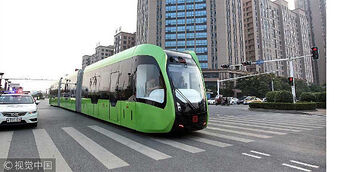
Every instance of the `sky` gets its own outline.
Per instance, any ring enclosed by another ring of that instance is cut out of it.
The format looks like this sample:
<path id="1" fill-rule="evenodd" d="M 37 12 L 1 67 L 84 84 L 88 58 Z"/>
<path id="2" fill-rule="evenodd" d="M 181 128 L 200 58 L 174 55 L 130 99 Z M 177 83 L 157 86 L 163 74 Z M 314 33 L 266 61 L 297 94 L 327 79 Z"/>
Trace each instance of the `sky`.
<path id="1" fill-rule="evenodd" d="M 82 56 L 86 54 L 90 55 L 94 53 L 97 44 L 106 45 L 113 45 L 113 37 L 117 28 L 121 26 L 123 31 L 130 32 L 136 32 L 137 0 L 41 0 L 0 0 L 0 72 L 5 73 L 4 78 L 34 78 L 57 79 L 66 74 L 73 73 L 75 68 L 81 68 Z M 21 84 L 25 90 L 46 90 L 53 81 L 11 81 Z M 293 0 L 288 0 L 293 10 L 294 3 Z"/>

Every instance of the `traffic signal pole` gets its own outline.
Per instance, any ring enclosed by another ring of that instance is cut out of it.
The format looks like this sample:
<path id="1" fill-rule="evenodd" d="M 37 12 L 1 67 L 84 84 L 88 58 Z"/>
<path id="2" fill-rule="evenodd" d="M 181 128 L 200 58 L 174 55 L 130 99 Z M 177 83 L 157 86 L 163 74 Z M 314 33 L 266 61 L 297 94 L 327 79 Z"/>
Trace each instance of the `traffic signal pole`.
<path id="1" fill-rule="evenodd" d="M 293 97 L 293 103 L 296 103 L 296 97 L 295 84 L 294 75 L 293 60 L 289 60 L 290 76 L 291 77 L 293 78 L 293 84 L 291 85 L 291 89 Z"/>

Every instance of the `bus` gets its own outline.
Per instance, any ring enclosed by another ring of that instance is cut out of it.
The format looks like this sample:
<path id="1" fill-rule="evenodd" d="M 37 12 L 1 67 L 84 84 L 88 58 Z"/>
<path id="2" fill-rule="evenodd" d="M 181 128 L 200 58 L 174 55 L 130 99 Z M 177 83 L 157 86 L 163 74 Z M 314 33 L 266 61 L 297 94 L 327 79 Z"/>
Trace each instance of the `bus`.
<path id="1" fill-rule="evenodd" d="M 67 109 L 94 117 L 121 126 L 145 133 L 166 133 L 176 131 L 191 131 L 200 130 L 206 128 L 209 116 L 208 107 L 202 72 L 195 52 L 191 51 L 181 52 L 166 50 L 154 45 L 148 44 L 142 44 L 126 50 L 90 65 L 85 68 L 74 73 L 61 78 L 50 87 L 50 96 L 49 101 L 50 105 Z"/>

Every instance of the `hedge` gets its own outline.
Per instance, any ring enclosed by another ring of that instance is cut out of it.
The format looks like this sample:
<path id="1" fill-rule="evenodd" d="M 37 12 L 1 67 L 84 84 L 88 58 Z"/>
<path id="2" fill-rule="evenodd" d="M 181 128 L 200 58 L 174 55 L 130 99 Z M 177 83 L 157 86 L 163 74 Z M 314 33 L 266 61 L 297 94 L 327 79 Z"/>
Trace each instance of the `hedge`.
<path id="1" fill-rule="evenodd" d="M 278 91 L 269 91 L 271 92 L 267 92 L 265 98 L 266 96 L 266 101 L 269 102 L 275 102 L 275 96 L 277 92 Z"/>
<path id="2" fill-rule="evenodd" d="M 277 91 L 275 95 L 275 102 L 293 103 L 291 102 L 293 102 L 293 96 L 291 92 L 290 91 L 286 91 L 284 90 L 282 91 Z"/>
<path id="3" fill-rule="evenodd" d="M 316 100 L 314 101 L 321 102 L 326 102 L 326 92 L 317 92 L 315 93 L 314 93 Z"/>
<path id="4" fill-rule="evenodd" d="M 316 101 L 316 97 L 313 93 L 309 92 L 303 92 L 300 96 L 300 101 L 311 102 L 315 102 Z"/>
<path id="5" fill-rule="evenodd" d="M 269 109 L 286 110 L 315 110 L 316 108 L 316 103 L 310 102 L 299 102 L 294 104 L 292 103 L 286 103 L 266 102 L 264 103 L 250 103 L 249 106 L 251 108 L 256 108 Z"/>
<path id="6" fill-rule="evenodd" d="M 320 109 L 326 109 L 326 102 L 314 102 L 316 103 L 316 107 Z"/>

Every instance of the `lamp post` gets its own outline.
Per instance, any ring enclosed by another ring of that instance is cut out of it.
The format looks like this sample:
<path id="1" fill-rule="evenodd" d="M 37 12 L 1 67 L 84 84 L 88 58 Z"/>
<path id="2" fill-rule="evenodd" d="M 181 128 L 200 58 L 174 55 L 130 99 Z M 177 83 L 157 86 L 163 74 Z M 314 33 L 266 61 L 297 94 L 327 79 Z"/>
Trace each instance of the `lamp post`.
<path id="1" fill-rule="evenodd" d="M 2 80 L 4 73 L 0 72 L 0 90 L 2 90 Z"/>

